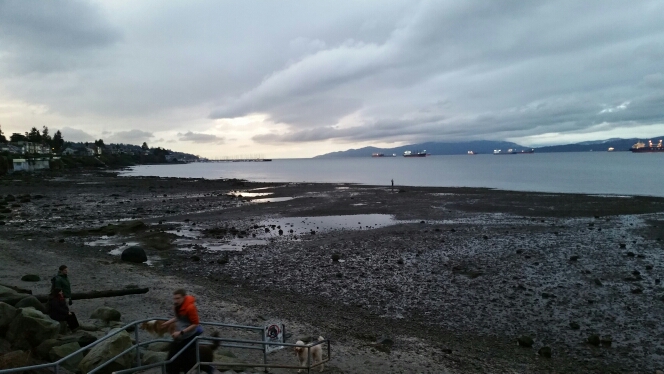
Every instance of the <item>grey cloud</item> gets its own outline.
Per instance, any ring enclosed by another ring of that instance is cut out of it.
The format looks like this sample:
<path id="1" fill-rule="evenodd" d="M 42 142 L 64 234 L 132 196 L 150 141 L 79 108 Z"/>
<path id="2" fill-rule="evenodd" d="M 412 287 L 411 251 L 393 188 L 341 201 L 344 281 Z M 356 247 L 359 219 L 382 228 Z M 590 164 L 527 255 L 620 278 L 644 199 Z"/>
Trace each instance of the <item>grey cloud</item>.
<path id="1" fill-rule="evenodd" d="M 196 133 L 189 131 L 185 133 L 179 133 L 177 134 L 180 141 L 184 141 L 196 143 L 205 143 L 218 144 L 222 144 L 226 141 L 223 137 L 219 137 L 215 135 L 202 133 Z"/>
<path id="2" fill-rule="evenodd" d="M 7 0 L 0 2 L 0 40 L 7 52 L 0 60 L 7 69 L 19 74 L 36 73 L 47 73 L 66 70 L 73 70 L 86 65 L 89 61 L 85 54 L 113 44 L 120 39 L 120 33 L 108 23 L 98 7 L 84 1 L 68 0 L 54 2 L 43 0 L 31 1 Z"/>
<path id="3" fill-rule="evenodd" d="M 89 142 L 95 140 L 94 136 L 93 136 L 82 130 L 74 128 L 67 127 L 64 127 L 60 130 L 65 141 L 80 142 Z"/>
<path id="4" fill-rule="evenodd" d="M 233 118 L 255 113 L 265 114 L 281 130 L 254 136 L 254 142 L 274 144 L 324 141 L 404 141 L 513 138 L 559 132 L 583 132 L 629 126 L 661 124 L 664 113 L 662 105 L 664 40 L 662 1 L 625 2 L 621 0 L 558 1 L 554 2 L 505 0 L 374 1 L 350 2 L 343 6 L 336 2 L 245 2 L 118 2 L 93 4 L 68 0 L 58 3 L 9 0 L 0 3 L 0 92 L 12 93 L 10 98 L 41 105 L 60 115 L 111 119 L 125 127 L 115 129 L 114 137 L 139 126 L 147 134 L 170 130 L 189 143 L 219 143 L 223 138 L 187 130 L 204 128 L 199 121 L 205 118 Z"/>
<path id="5" fill-rule="evenodd" d="M 122 131 L 113 133 L 105 139 L 107 143 L 116 143 L 135 144 L 139 144 L 150 141 L 150 139 L 154 137 L 152 133 L 136 129 L 133 129 L 128 131 Z"/>

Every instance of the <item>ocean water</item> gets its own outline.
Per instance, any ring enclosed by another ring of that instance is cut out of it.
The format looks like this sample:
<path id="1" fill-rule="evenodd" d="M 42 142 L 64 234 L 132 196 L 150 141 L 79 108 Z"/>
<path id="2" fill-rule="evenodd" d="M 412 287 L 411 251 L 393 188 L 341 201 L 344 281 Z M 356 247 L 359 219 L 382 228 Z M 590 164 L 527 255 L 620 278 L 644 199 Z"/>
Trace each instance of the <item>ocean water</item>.
<path id="1" fill-rule="evenodd" d="M 551 153 L 516 155 L 476 155 L 432 156 L 424 158 L 387 157 L 381 158 L 307 159 L 276 159 L 271 162 L 241 162 L 197 163 L 178 165 L 153 165 L 137 166 L 120 174 L 126 176 L 153 176 L 215 179 L 220 178 L 235 178 L 261 182 L 313 182 L 352 183 L 389 186 L 393 178 L 396 186 L 484 187 L 508 190 L 597 194 L 664 196 L 664 154 L 635 154 L 628 152 L 585 152 L 581 153 Z"/>

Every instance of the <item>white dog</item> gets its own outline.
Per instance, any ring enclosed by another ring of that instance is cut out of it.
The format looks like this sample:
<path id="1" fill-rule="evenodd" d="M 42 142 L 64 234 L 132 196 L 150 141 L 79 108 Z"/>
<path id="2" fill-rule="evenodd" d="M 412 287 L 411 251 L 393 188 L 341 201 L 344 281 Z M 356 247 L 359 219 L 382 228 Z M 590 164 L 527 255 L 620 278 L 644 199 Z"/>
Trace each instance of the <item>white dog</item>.
<path id="1" fill-rule="evenodd" d="M 303 367 L 307 366 L 308 360 L 308 352 L 311 357 L 311 361 L 308 361 L 312 364 L 322 362 L 322 344 L 320 344 L 312 347 L 312 343 L 306 345 L 303 341 L 298 340 L 295 344 L 303 347 L 294 347 L 300 366 Z M 318 341 L 326 340 L 322 336 L 319 336 Z M 320 365 L 320 371 L 322 372 L 324 368 L 324 365 Z M 300 373 L 301 369 L 297 371 Z"/>

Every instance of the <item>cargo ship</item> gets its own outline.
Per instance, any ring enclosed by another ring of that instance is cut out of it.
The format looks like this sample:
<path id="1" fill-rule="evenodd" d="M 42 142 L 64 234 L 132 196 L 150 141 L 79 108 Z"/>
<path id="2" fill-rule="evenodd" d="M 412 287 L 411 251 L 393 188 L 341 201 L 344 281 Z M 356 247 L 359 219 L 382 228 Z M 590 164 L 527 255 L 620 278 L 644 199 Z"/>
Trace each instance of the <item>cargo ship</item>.
<path id="1" fill-rule="evenodd" d="M 477 155 L 477 153 L 471 150 L 466 153 L 469 155 Z"/>
<path id="2" fill-rule="evenodd" d="M 515 154 L 519 153 L 514 149 L 508 149 L 507 151 L 503 151 L 499 149 L 498 150 L 494 150 L 493 153 L 495 155 L 502 155 Z"/>
<path id="3" fill-rule="evenodd" d="M 382 153 L 374 153 L 373 152 L 372 157 L 384 157 L 386 156 Z"/>
<path id="4" fill-rule="evenodd" d="M 423 150 L 423 151 L 415 153 L 413 153 L 410 151 L 406 151 L 404 152 L 403 157 L 426 157 L 427 155 L 426 150 Z"/>
<path id="5" fill-rule="evenodd" d="M 635 153 L 647 153 L 660 152 L 664 152 L 664 145 L 662 144 L 662 140 L 659 140 L 658 144 L 656 145 L 653 144 L 652 140 L 649 140 L 647 145 L 640 141 L 633 145 L 629 150 Z"/>
<path id="6" fill-rule="evenodd" d="M 533 154 L 535 152 L 534 149 L 529 149 L 531 150 L 522 150 L 518 153 L 523 154 Z"/>

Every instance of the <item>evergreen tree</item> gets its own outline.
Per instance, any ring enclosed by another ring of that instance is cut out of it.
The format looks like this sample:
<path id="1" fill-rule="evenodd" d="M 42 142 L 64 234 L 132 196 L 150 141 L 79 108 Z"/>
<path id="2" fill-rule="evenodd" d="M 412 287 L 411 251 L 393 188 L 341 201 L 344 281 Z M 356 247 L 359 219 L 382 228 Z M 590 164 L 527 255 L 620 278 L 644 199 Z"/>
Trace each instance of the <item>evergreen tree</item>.
<path id="1" fill-rule="evenodd" d="M 51 135 L 50 137 L 48 127 L 44 126 L 43 125 L 41 137 L 42 137 L 42 142 L 44 145 L 48 145 L 51 146 L 52 140 Z"/>
<path id="2" fill-rule="evenodd" d="M 100 139 L 95 141 L 95 145 L 99 147 L 104 148 L 105 146 L 103 139 Z"/>
<path id="3" fill-rule="evenodd" d="M 54 148 L 56 152 L 60 152 L 61 151 L 64 144 L 64 140 L 60 131 L 58 129 L 54 135 L 52 141 L 52 148 Z"/>
<path id="4" fill-rule="evenodd" d="M 27 132 L 26 134 L 26 138 L 27 136 L 28 141 L 36 143 L 41 143 L 42 139 L 42 135 L 36 127 L 33 127 L 28 134 Z"/>
<path id="5" fill-rule="evenodd" d="M 146 142 L 144 142 L 141 147 L 143 151 L 144 150 L 145 151 L 149 150 L 149 148 Z"/>
<path id="6" fill-rule="evenodd" d="M 1 126 L 0 127 L 0 143 L 6 143 L 7 141 L 7 140 L 3 133 Z"/>
<path id="7" fill-rule="evenodd" d="M 10 138 L 11 143 L 12 142 L 27 141 L 27 136 L 24 135 L 19 133 L 13 133 Z"/>

